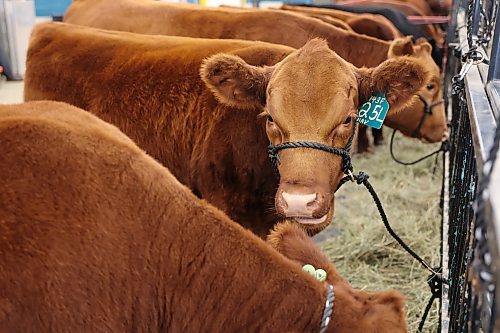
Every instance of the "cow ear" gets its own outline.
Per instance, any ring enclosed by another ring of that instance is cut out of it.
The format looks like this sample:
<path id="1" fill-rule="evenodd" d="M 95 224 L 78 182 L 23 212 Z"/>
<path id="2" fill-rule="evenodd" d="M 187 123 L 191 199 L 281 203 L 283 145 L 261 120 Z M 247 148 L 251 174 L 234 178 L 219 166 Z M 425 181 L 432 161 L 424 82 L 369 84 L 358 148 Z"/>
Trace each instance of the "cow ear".
<path id="1" fill-rule="evenodd" d="M 241 108 L 252 108 L 265 106 L 266 102 L 266 91 L 268 82 L 272 72 L 273 67 L 258 67 L 247 64 L 244 60 L 239 57 L 227 54 L 217 54 L 204 60 L 200 69 L 200 76 L 207 86 L 221 103 L 231 106 Z"/>
<path id="2" fill-rule="evenodd" d="M 391 44 L 389 48 L 388 54 L 388 58 L 393 58 L 398 56 L 413 55 L 415 51 L 411 37 L 404 37 L 402 38 L 398 38 L 394 40 Z"/>
<path id="3" fill-rule="evenodd" d="M 432 45 L 424 38 L 422 37 L 418 39 L 417 40 L 415 44 L 416 44 L 416 48 L 429 54 L 433 53 L 432 52 Z"/>
<path id="4" fill-rule="evenodd" d="M 415 57 L 409 57 L 405 56 L 386 60 L 376 68 L 364 68 L 358 69 L 359 90 L 360 104 L 368 100 L 374 94 L 383 92 L 390 106 L 389 113 L 394 113 L 400 111 L 412 98 L 429 80 L 430 75 L 427 71 L 423 61 Z"/>

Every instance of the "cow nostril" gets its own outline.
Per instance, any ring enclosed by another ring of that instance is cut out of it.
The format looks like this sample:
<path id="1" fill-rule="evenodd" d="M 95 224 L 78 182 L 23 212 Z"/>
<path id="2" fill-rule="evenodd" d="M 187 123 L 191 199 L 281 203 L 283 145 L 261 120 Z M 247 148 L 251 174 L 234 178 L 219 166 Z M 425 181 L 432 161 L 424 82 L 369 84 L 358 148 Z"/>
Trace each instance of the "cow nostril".
<path id="1" fill-rule="evenodd" d="M 299 216 L 306 217 L 311 216 L 316 206 L 317 193 L 305 194 L 295 194 L 284 192 L 280 195 L 283 202 L 281 204 L 284 211 L 287 216 Z"/>
<path id="2" fill-rule="evenodd" d="M 319 196 L 317 193 L 315 197 L 314 199 L 315 200 L 313 200 L 308 203 L 307 202 L 307 207 L 310 208 L 316 208 L 318 206 Z"/>

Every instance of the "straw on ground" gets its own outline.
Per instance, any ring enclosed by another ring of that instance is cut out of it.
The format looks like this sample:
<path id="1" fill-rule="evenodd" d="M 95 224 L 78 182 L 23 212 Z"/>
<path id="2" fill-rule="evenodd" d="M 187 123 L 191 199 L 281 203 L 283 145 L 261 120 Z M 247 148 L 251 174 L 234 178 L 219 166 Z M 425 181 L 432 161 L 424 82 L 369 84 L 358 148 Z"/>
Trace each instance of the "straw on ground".
<path id="1" fill-rule="evenodd" d="M 384 227 L 372 198 L 363 186 L 348 183 L 336 193 L 335 216 L 332 225 L 326 230 L 318 235 L 316 239 L 341 273 L 354 287 L 370 291 L 392 289 L 400 290 L 407 298 L 407 316 L 410 332 L 416 332 L 423 311 L 431 295 L 427 282 L 428 272 L 393 240 Z M 432 172 L 436 162 L 433 157 L 414 166 L 402 166 L 395 163 L 390 157 L 387 144 L 376 148 L 374 154 L 355 155 L 353 161 L 355 172 L 364 171 L 370 174 L 370 181 L 378 193 L 386 211 L 390 223 L 403 240 L 423 258 L 434 267 L 440 265 L 440 225 L 441 221 L 440 198 L 442 175 L 442 163 L 441 154 L 435 176 Z M 404 138 L 399 134 L 395 148 L 402 159 L 413 160 L 436 148 L 436 145 L 425 145 L 414 139 Z M 436 301 L 427 320 L 424 332 L 436 332 L 438 325 L 438 302 Z M 386 129 L 386 138 L 390 132 Z"/>

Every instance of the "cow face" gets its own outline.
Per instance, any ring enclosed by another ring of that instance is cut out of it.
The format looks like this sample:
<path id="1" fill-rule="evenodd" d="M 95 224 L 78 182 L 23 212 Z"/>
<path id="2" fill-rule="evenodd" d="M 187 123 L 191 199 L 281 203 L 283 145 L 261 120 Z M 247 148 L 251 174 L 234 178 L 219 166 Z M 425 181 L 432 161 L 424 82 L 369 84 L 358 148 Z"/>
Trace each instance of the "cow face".
<path id="1" fill-rule="evenodd" d="M 412 100 L 410 104 L 398 113 L 387 118 L 386 124 L 408 136 L 412 136 L 417 138 L 426 143 L 432 143 L 444 141 L 448 136 L 448 130 L 443 99 L 442 87 L 440 77 L 440 70 L 433 60 L 431 55 L 432 49 L 431 45 L 424 39 L 418 39 L 415 46 L 410 37 L 395 40 L 392 44 L 389 50 L 388 57 L 393 58 L 400 56 L 409 56 L 421 59 L 427 71 L 431 74 L 426 84 Z M 433 106 L 431 112 L 424 115 L 426 105 Z"/>
<path id="2" fill-rule="evenodd" d="M 201 69 L 201 77 L 221 103 L 238 108 L 261 108 L 266 119 L 266 131 L 269 141 L 274 145 L 287 142 L 302 141 L 311 141 L 339 148 L 345 147 L 352 135 L 359 105 L 376 92 L 384 92 L 390 106 L 390 114 L 399 111 L 427 81 L 427 74 L 419 59 L 404 57 L 387 60 L 376 68 L 358 69 L 331 51 L 323 40 L 314 39 L 301 48 L 293 52 L 273 67 L 257 67 L 249 65 L 240 58 L 231 55 L 219 54 L 206 59 Z M 333 214 L 334 193 L 342 176 L 342 159 L 337 155 L 314 149 L 298 148 L 279 151 L 279 162 L 280 183 L 275 198 L 276 211 L 283 216 L 292 218 L 314 231 L 320 230 L 327 226 Z"/>

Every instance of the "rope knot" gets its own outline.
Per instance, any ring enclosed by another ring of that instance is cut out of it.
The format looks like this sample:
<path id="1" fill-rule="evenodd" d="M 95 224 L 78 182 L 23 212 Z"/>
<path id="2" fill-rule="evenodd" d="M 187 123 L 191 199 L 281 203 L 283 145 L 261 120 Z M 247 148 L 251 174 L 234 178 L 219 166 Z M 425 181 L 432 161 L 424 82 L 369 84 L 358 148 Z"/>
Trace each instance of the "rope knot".
<path id="1" fill-rule="evenodd" d="M 342 170 L 344 173 L 345 174 L 349 174 L 350 170 L 352 173 L 353 168 L 350 154 L 346 151 L 342 151 L 340 155 L 342 159 L 343 163 L 342 164 Z"/>
<path id="2" fill-rule="evenodd" d="M 355 176 L 357 184 L 360 185 L 364 183 L 368 180 L 369 176 L 370 175 L 362 171 L 360 171 L 356 177 Z"/>
<path id="3" fill-rule="evenodd" d="M 441 276 L 437 274 L 433 273 L 431 274 L 430 274 L 427 281 L 429 286 L 431 290 L 432 295 L 436 298 L 441 298 L 442 288 L 443 283 L 445 282 Z M 442 267 L 437 267 L 432 269 L 435 270 L 433 271 L 440 273 L 442 269 L 440 268 Z"/>
<path id="4" fill-rule="evenodd" d="M 268 155 L 271 160 L 279 160 L 278 150 L 274 145 L 270 144 L 268 147 Z"/>

